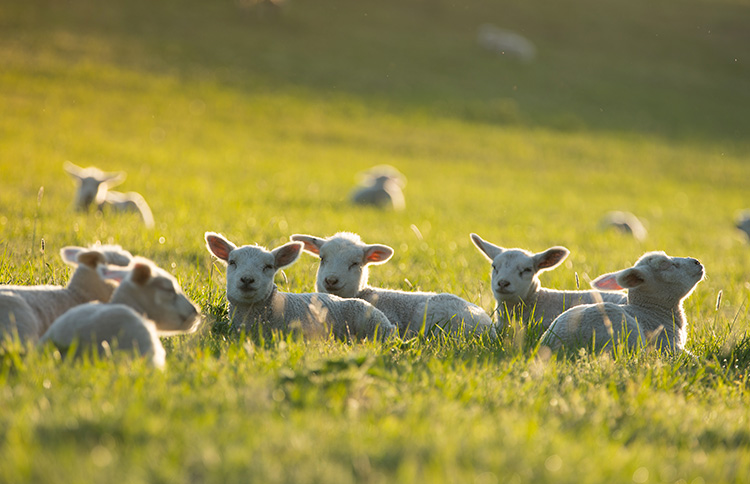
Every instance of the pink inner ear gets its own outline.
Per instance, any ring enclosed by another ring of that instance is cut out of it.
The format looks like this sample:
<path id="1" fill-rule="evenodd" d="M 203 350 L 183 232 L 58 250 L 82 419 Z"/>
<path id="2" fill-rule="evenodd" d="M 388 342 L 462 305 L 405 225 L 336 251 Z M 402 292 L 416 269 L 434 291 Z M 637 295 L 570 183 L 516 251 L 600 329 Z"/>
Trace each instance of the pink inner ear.
<path id="1" fill-rule="evenodd" d="M 207 236 L 207 242 L 210 249 L 213 254 L 218 258 L 222 260 L 227 261 L 229 256 L 229 252 L 231 252 L 231 248 L 227 245 L 225 241 L 218 237 L 214 236 Z"/>
<path id="2" fill-rule="evenodd" d="M 382 248 L 375 247 L 368 250 L 365 255 L 365 261 L 369 263 L 382 262 L 386 261 L 393 255 L 392 251 Z"/>
<path id="3" fill-rule="evenodd" d="M 619 285 L 616 280 L 617 273 L 612 273 L 601 276 L 593 281 L 591 282 L 592 286 L 598 289 L 607 290 L 623 290 L 624 288 Z"/>

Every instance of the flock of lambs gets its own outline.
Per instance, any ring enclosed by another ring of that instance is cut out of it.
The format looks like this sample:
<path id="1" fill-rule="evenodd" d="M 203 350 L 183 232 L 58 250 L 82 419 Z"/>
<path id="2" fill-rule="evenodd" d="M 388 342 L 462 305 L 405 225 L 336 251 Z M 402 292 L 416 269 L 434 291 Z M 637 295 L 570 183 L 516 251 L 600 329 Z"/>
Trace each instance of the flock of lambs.
<path id="1" fill-rule="evenodd" d="M 495 321 L 480 307 L 449 293 L 411 292 L 373 287 L 368 284 L 368 266 L 386 263 L 395 253 L 388 245 L 364 243 L 357 234 L 341 232 L 327 238 L 297 234 L 287 243 L 270 251 L 258 245 L 237 246 L 219 233 L 206 232 L 205 239 L 208 252 L 226 265 L 226 294 L 233 328 L 251 333 L 291 332 L 306 337 L 333 336 L 342 340 L 408 338 L 434 331 L 492 338 L 513 320 L 541 324 L 544 330 L 540 344 L 551 349 L 610 351 L 621 345 L 636 349 L 648 344 L 668 353 L 684 352 L 687 332 L 682 303 L 704 276 L 704 268 L 697 259 L 671 257 L 662 252 L 645 253 L 632 267 L 598 277 L 589 291 L 562 291 L 541 287 L 538 273 L 556 268 L 570 253 L 565 247 L 553 247 L 538 253 L 500 247 L 471 233 L 472 242 L 491 264 L 491 287 L 496 300 Z M 202 321 L 199 309 L 184 295 L 175 278 L 146 258 L 134 256 L 118 246 L 96 245 L 89 248 L 67 247 L 60 252 L 64 261 L 75 267 L 67 286 L 0 286 L 0 344 L 17 339 L 23 344 L 54 345 L 62 352 L 78 355 L 119 351 L 141 354 L 156 366 L 164 366 L 165 352 L 159 337 L 195 331 Z M 79 183 L 75 206 L 85 210 L 93 203 L 100 209 L 135 210 L 148 225 L 154 222 L 147 204 L 138 193 L 111 195 L 109 186 L 122 180 L 123 175 L 66 164 L 65 168 Z M 297 261 L 303 251 L 319 258 L 315 293 L 285 293 L 274 284 L 275 273 Z M 403 198 L 392 194 L 404 184 L 378 166 L 378 175 L 352 196 L 380 205 L 402 206 Z"/>

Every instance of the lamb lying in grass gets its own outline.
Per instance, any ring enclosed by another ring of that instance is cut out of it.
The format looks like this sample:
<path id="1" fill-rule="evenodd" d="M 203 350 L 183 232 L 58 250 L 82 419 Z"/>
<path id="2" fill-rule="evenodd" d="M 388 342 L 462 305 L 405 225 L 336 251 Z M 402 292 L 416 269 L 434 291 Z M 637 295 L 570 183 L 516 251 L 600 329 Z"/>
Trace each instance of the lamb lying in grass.
<path id="1" fill-rule="evenodd" d="M 541 344 L 553 350 L 587 348 L 595 351 L 610 350 L 616 345 L 624 341 L 631 349 L 649 343 L 662 351 L 678 353 L 684 350 L 687 336 L 687 324 L 682 305 L 683 301 L 704 277 L 704 269 L 698 259 L 671 257 L 662 252 L 651 252 L 642 256 L 633 267 L 617 272 L 601 276 L 592 282 L 593 287 L 604 289 L 628 289 L 628 304 L 622 305 L 607 302 L 577 306 L 561 314 L 543 335 Z"/>
<path id="2" fill-rule="evenodd" d="M 255 332 L 259 327 L 265 335 L 275 331 L 298 333 L 306 337 L 333 335 L 339 339 L 360 338 L 387 338 L 394 332 L 395 327 L 383 313 L 364 301 L 343 299 L 326 294 L 309 293 L 305 294 L 284 293 L 279 291 L 273 281 L 277 271 L 295 262 L 301 253 L 302 244 L 297 242 L 289 243 L 270 251 L 258 246 L 246 246 L 238 247 L 219 234 L 207 232 L 205 238 L 209 252 L 228 265 L 227 272 L 227 294 L 233 326 Z"/>
<path id="3" fill-rule="evenodd" d="M 384 245 L 368 245 L 363 243 L 357 234 L 341 232 L 327 239 L 298 234 L 290 236 L 292 240 L 304 243 L 305 251 L 321 258 L 317 276 L 316 287 L 318 291 L 334 294 L 341 297 L 363 299 L 382 311 L 394 323 L 398 325 L 401 335 L 406 337 L 418 334 L 423 328 L 425 332 L 430 331 L 435 325 L 439 325 L 454 333 L 464 331 L 469 334 L 495 334 L 494 327 L 490 318 L 481 308 L 452 294 L 425 292 L 409 292 L 371 287 L 368 283 L 368 266 L 372 264 L 381 264 L 390 259 L 394 252 L 392 248 Z"/>
<path id="4" fill-rule="evenodd" d="M 648 234 L 647 230 L 639 218 L 630 212 L 616 211 L 609 212 L 602 218 L 601 225 L 606 228 L 614 228 L 625 234 L 629 234 L 638 241 L 642 241 L 646 239 Z"/>
<path id="5" fill-rule="evenodd" d="M 569 250 L 563 247 L 552 247 L 543 252 L 534 254 L 522 249 L 506 249 L 495 245 L 484 240 L 476 234 L 471 234 L 471 239 L 475 245 L 492 263 L 491 281 L 493 293 L 497 303 L 496 309 L 499 325 L 506 326 L 512 318 L 520 318 L 525 325 L 538 320 L 546 330 L 553 320 L 567 309 L 578 305 L 592 303 L 602 300 L 624 305 L 627 299 L 623 293 L 592 291 L 560 291 L 542 287 L 538 277 L 539 273 L 557 267 L 569 254 Z"/>
<path id="6" fill-rule="evenodd" d="M 405 207 L 405 199 L 403 193 L 403 189 L 406 184 L 406 179 L 399 171 L 392 167 L 387 165 L 382 165 L 371 168 L 366 174 L 363 184 L 354 191 L 351 196 L 351 201 L 356 204 L 363 205 L 370 205 L 382 208 L 391 208 L 395 210 L 403 210 Z"/>
<path id="7" fill-rule="evenodd" d="M 151 261 L 138 257 L 133 261 L 133 265 L 125 269 L 114 270 L 110 267 L 104 269 L 104 277 L 122 281 L 108 303 L 93 302 L 75 307 L 58 317 L 40 340 L 40 344 L 51 342 L 64 353 L 74 346 L 77 357 L 95 351 L 101 356 L 108 350 L 135 352 L 148 358 L 154 366 L 160 367 L 164 366 L 165 352 L 158 336 L 195 332 L 200 320 L 200 313 L 194 304 L 185 296 L 174 277 L 154 265 Z"/>
<path id="8" fill-rule="evenodd" d="M 89 249 L 71 246 L 61 249 L 61 257 L 67 263 L 76 267 L 66 287 L 48 285 L 34 286 L 0 286 L 0 341 L 16 334 L 22 343 L 37 341 L 51 325 L 55 319 L 72 307 L 95 300 L 108 301 L 112 295 L 117 283 L 104 277 L 101 272 L 106 264 L 126 265 L 132 258 L 131 254 L 117 246 L 100 246 Z"/>
<path id="9" fill-rule="evenodd" d="M 145 225 L 150 228 L 154 226 L 153 214 L 144 198 L 136 192 L 122 193 L 108 190 L 112 187 L 118 185 L 124 181 L 126 176 L 124 172 L 106 173 L 94 167 L 82 168 L 70 162 L 64 162 L 64 168 L 78 183 L 78 189 L 75 200 L 76 209 L 83 212 L 88 211 L 92 204 L 96 206 L 99 211 L 107 210 L 119 213 L 131 212 L 139 214 Z"/>

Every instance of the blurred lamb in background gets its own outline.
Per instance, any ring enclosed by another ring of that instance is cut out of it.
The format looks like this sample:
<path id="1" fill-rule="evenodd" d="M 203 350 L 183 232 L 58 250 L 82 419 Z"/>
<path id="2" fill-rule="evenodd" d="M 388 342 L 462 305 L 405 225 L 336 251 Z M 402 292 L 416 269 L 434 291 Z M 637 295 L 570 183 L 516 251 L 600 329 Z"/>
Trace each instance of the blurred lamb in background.
<path id="1" fill-rule="evenodd" d="M 84 212 L 88 211 L 91 205 L 96 204 L 98 211 L 108 210 L 120 213 L 126 212 L 139 214 L 145 225 L 150 229 L 155 225 L 151 210 L 144 198 L 138 192 L 129 192 L 125 193 L 108 190 L 122 183 L 126 177 L 125 172 L 105 172 L 95 167 L 82 168 L 70 162 L 66 161 L 63 166 L 66 172 L 78 182 L 78 189 L 74 203 L 76 210 Z"/>
<path id="2" fill-rule="evenodd" d="M 602 228 L 614 228 L 625 234 L 631 234 L 636 240 L 641 241 L 645 240 L 648 234 L 647 230 L 641 220 L 633 214 L 629 212 L 619 211 L 612 211 L 605 214 L 601 222 Z"/>
<path id="3" fill-rule="evenodd" d="M 525 62 L 530 62 L 534 60 L 536 56 L 536 47 L 532 42 L 518 33 L 489 24 L 484 24 L 479 27 L 477 37 L 478 44 L 485 49 L 498 54 L 513 57 Z"/>
<path id="4" fill-rule="evenodd" d="M 372 205 L 382 208 L 392 208 L 395 210 L 403 210 L 405 207 L 405 201 L 403 193 L 403 189 L 406 185 L 406 177 L 395 168 L 389 165 L 378 165 L 362 173 L 363 182 L 355 189 L 351 196 L 352 203 L 362 205 Z"/>
<path id="5" fill-rule="evenodd" d="M 736 218 L 736 222 L 735 224 L 736 228 L 740 230 L 746 234 L 750 241 L 750 210 L 744 210 L 740 212 Z"/>

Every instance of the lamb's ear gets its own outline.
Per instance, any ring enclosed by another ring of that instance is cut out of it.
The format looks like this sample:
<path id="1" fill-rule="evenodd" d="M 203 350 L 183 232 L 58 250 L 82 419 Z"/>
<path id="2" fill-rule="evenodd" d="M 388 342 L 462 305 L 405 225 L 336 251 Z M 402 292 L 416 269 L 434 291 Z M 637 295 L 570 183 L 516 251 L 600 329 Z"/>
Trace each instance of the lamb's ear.
<path id="1" fill-rule="evenodd" d="M 640 269 L 634 267 L 627 269 L 623 270 L 618 273 L 616 278 L 618 284 L 624 288 L 628 289 L 636 287 L 644 283 L 646 279 L 644 272 Z"/>
<path id="2" fill-rule="evenodd" d="M 638 286 L 645 282 L 645 277 L 643 272 L 639 269 L 634 267 L 620 271 L 603 275 L 595 279 L 591 284 L 594 288 L 602 290 L 620 290 L 633 288 Z"/>
<path id="3" fill-rule="evenodd" d="M 143 285 L 147 283 L 151 278 L 152 270 L 150 264 L 145 263 L 141 262 L 134 263 L 134 265 L 130 274 L 130 280 L 134 283 L 139 285 Z"/>
<path id="4" fill-rule="evenodd" d="M 78 263 L 85 265 L 93 269 L 95 269 L 98 265 L 106 263 L 106 259 L 104 255 L 100 252 L 95 250 L 88 250 L 82 252 L 78 254 L 77 259 Z"/>
<path id="5" fill-rule="evenodd" d="M 547 249 L 543 252 L 535 254 L 533 257 L 535 267 L 537 272 L 539 271 L 553 269 L 563 262 L 570 252 L 567 248 L 558 246 Z"/>
<path id="6" fill-rule="evenodd" d="M 66 160 L 63 164 L 64 169 L 69 175 L 78 180 L 82 179 L 82 173 L 83 169 L 72 163 Z"/>
<path id="7" fill-rule="evenodd" d="M 389 260 L 394 255 L 394 249 L 386 245 L 374 244 L 372 245 L 367 245 L 364 250 L 364 255 L 363 260 L 364 264 L 380 264 Z"/>
<path id="8" fill-rule="evenodd" d="M 126 177 L 126 172 L 113 172 L 111 173 L 104 173 L 104 177 L 99 181 L 106 184 L 107 188 L 111 188 L 121 184 L 125 181 Z"/>
<path id="9" fill-rule="evenodd" d="M 280 269 L 290 265 L 296 261 L 300 255 L 304 244 L 300 242 L 290 242 L 270 251 L 274 258 L 275 269 Z"/>
<path id="10" fill-rule="evenodd" d="M 227 262 L 230 252 L 237 248 L 234 244 L 218 233 L 210 232 L 206 232 L 204 235 L 208 251 L 222 261 Z"/>
<path id="11" fill-rule="evenodd" d="M 295 234 L 290 236 L 290 240 L 304 243 L 303 250 L 315 256 L 319 256 L 320 250 L 326 241 L 323 239 L 314 236 L 308 235 L 299 234 Z"/>
<path id="12" fill-rule="evenodd" d="M 492 262 L 498 254 L 499 255 L 505 251 L 505 249 L 501 247 L 495 245 L 484 240 L 476 234 L 472 233 L 470 237 L 475 246 Z"/>
<path id="13" fill-rule="evenodd" d="M 132 269 L 128 267 L 115 266 L 109 265 L 101 265 L 98 269 L 100 277 L 103 279 L 118 282 L 122 282 L 131 273 Z"/>
<path id="14" fill-rule="evenodd" d="M 81 247 L 71 246 L 61 248 L 60 255 L 63 261 L 71 265 L 77 265 L 78 261 L 77 258 L 79 254 L 86 251 L 86 249 Z"/>

